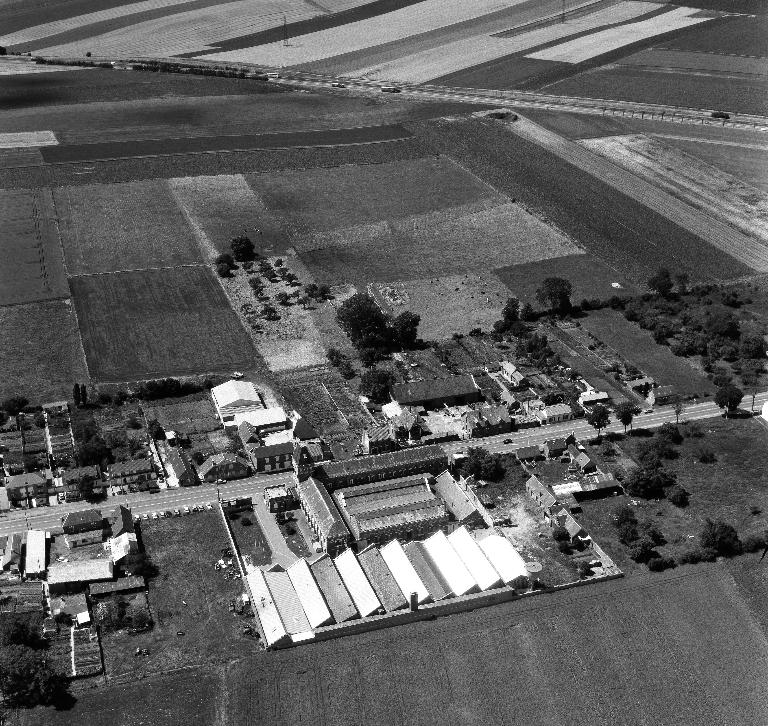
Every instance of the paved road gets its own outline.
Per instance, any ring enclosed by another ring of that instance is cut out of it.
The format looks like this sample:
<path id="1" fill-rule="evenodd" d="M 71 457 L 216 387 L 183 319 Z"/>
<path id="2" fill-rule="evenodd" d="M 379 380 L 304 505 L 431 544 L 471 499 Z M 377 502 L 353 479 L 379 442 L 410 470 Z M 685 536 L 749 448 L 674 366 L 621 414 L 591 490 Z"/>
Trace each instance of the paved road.
<path id="1" fill-rule="evenodd" d="M 167 489 L 153 494 L 146 492 L 112 496 L 94 506 L 84 502 L 65 503 L 57 506 L 10 512 L 0 517 L 0 536 L 28 528 L 52 529 L 61 526 L 61 519 L 66 513 L 95 506 L 106 511 L 120 504 L 127 506 L 137 515 L 205 503 L 217 501 L 217 489 L 214 485 L 204 484 L 198 487 Z M 293 474 L 289 472 L 270 475 L 261 475 L 230 482 L 219 486 L 218 492 L 223 500 L 239 496 L 260 496 L 266 486 L 291 483 L 294 479 Z"/>
<path id="2" fill-rule="evenodd" d="M 470 446 L 482 446 L 492 453 L 511 453 L 523 446 L 538 445 L 549 439 L 574 433 L 580 439 L 594 438 L 596 432 L 583 418 L 528 430 L 468 441 L 447 442 L 442 447 L 450 454 L 465 450 Z M 122 503 L 138 515 L 217 501 L 217 488 L 211 485 L 202 485 L 198 487 L 163 490 L 157 494 L 141 493 L 113 496 L 97 506 L 106 510 Z M 31 528 L 51 529 L 60 526 L 62 516 L 68 512 L 87 508 L 91 506 L 83 501 L 30 510 L 10 512 L 0 517 L 0 535 Z M 218 492 L 222 498 L 233 498 L 237 496 L 260 496 L 266 486 L 292 483 L 295 476 L 290 472 L 256 476 L 230 482 L 219 487 Z M 680 421 L 695 421 L 721 416 L 722 412 L 712 400 L 700 403 L 685 405 Z M 660 407 L 650 414 L 636 415 L 635 426 L 645 428 L 656 428 L 668 422 L 674 422 L 676 418 L 672 407 Z M 768 399 L 768 391 L 756 395 L 755 410 L 759 410 Z M 623 426 L 614 420 L 604 432 L 623 432 Z M 746 396 L 742 408 L 751 406 L 751 396 Z M 512 443 L 503 443 L 510 438 Z"/>

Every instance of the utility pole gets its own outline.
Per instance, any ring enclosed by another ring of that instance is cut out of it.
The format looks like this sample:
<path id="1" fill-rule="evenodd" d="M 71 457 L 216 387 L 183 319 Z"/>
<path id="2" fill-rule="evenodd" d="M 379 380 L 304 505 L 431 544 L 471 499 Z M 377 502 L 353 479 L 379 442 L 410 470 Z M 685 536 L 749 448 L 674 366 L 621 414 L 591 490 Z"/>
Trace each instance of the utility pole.
<path id="1" fill-rule="evenodd" d="M 561 23 L 565 23 L 565 0 L 562 0 L 561 9 Z"/>
<path id="2" fill-rule="evenodd" d="M 286 46 L 288 45 L 288 37 L 287 22 L 285 14 L 283 14 L 283 45 Z"/>

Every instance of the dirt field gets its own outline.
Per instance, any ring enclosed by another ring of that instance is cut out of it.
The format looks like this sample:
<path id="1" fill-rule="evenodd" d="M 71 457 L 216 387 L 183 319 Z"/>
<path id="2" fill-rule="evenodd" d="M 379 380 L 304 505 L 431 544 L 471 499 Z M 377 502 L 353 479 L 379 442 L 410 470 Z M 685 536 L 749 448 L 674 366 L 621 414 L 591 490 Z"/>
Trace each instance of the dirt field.
<path id="1" fill-rule="evenodd" d="M 179 265 L 201 261 L 201 252 L 175 200 L 162 180 L 121 184 L 72 187 L 56 190 L 54 196 L 59 214 L 68 272 L 73 275 Z"/>
<path id="2" fill-rule="evenodd" d="M 715 565 L 681 573 L 598 584 L 478 611 L 314 645 L 240 663 L 229 670 L 232 686 L 227 709 L 232 726 L 251 724 L 294 724 L 299 715 L 312 721 L 352 726 L 362 719 L 371 725 L 441 724 L 448 712 L 455 724 L 508 723 L 508 716 L 538 724 L 567 723 L 575 713 L 594 726 L 643 723 L 692 725 L 764 721 L 768 716 L 762 697 L 760 669 L 754 666 L 768 661 L 768 645 L 725 569 Z"/>
<path id="3" fill-rule="evenodd" d="M 477 326 L 487 332 L 501 316 L 501 311 L 510 293 L 494 275 L 472 273 L 438 278 L 372 285 L 371 291 L 379 302 L 395 316 L 406 310 L 420 314 L 419 336 L 425 340 L 441 340 L 449 338 L 456 332 L 465 334 Z"/>
<path id="4" fill-rule="evenodd" d="M 68 292 L 51 195 L 46 189 L 0 192 L 0 259 L 4 260 L 0 268 L 0 305 L 23 303 L 68 296 Z"/>
<path id="5" fill-rule="evenodd" d="M 590 312 L 581 322 L 583 327 L 587 329 L 626 359 L 638 366 L 644 373 L 652 377 L 661 385 L 672 385 L 678 393 L 685 395 L 701 395 L 714 393 L 715 388 L 712 383 L 683 359 L 673 355 L 669 347 L 656 344 L 651 335 L 635 324 L 628 321 L 617 311 L 606 309 Z"/>
<path id="6" fill-rule="evenodd" d="M 198 513 L 184 517 L 144 522 L 142 528 L 143 545 L 160 573 L 149 581 L 149 606 L 156 625 L 151 631 L 135 635 L 119 632 L 106 634 L 103 643 L 106 671 L 112 678 L 126 673 L 136 677 L 184 666 L 202 665 L 214 666 L 253 652 L 256 643 L 242 635 L 242 627 L 250 621 L 228 611 L 230 599 L 239 597 L 245 589 L 240 579 L 225 579 L 223 571 L 214 570 L 214 565 L 229 542 L 219 512 Z M 133 654 L 136 647 L 149 648 L 149 657 L 136 658 Z"/>
<path id="7" fill-rule="evenodd" d="M 72 278 L 70 282 L 92 377 L 103 382 L 129 381 L 157 377 L 209 372 L 221 372 L 253 367 L 257 362 L 256 354 L 246 333 L 230 306 L 224 293 L 209 269 L 201 267 L 180 267 L 175 269 L 149 270 Z"/>
<path id="8" fill-rule="evenodd" d="M 34 403 L 65 399 L 71 396 L 73 382 L 87 382 L 89 377 L 83 352 L 83 346 L 74 313 L 72 302 L 68 299 L 31 304 L 0 307 L 0 332 L 5 343 L 0 349 L 0 400 L 8 396 L 23 395 Z"/>

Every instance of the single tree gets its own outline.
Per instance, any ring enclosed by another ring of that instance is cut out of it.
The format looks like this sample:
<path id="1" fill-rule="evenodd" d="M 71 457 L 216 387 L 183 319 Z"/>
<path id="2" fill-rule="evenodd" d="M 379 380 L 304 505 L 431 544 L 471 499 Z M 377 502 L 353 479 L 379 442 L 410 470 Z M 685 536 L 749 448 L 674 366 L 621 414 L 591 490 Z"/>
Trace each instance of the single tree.
<path id="1" fill-rule="evenodd" d="M 131 617 L 132 625 L 136 630 L 147 630 L 151 628 L 153 624 L 152 618 L 149 612 L 146 608 L 141 608 L 135 611 L 134 611 Z"/>
<path id="2" fill-rule="evenodd" d="M 536 298 L 539 303 L 544 306 L 548 306 L 550 310 L 559 314 L 565 314 L 571 311 L 571 306 L 572 284 L 568 280 L 558 277 L 544 278 L 540 288 L 536 292 Z"/>
<path id="3" fill-rule="evenodd" d="M 648 280 L 648 284 L 649 288 L 657 293 L 662 297 L 668 297 L 672 292 L 674 285 L 672 278 L 668 269 L 664 268 L 660 268 L 656 274 Z"/>
<path id="4" fill-rule="evenodd" d="M 233 259 L 241 262 L 253 260 L 255 257 L 255 249 L 253 243 L 246 235 L 236 237 L 231 240 L 231 247 Z"/>
<path id="5" fill-rule="evenodd" d="M 88 392 L 87 388 L 85 384 L 80 384 L 80 396 L 81 404 L 84 408 L 88 402 Z"/>
<path id="6" fill-rule="evenodd" d="M 737 410 L 743 398 L 743 391 L 734 385 L 729 383 L 719 388 L 715 394 L 715 402 L 720 408 L 725 410 L 726 417 Z"/>
<path id="7" fill-rule="evenodd" d="M 224 262 L 216 263 L 216 271 L 218 276 L 222 278 L 226 278 L 231 277 L 231 267 Z"/>
<path id="8" fill-rule="evenodd" d="M 394 376 L 390 371 L 382 370 L 368 370 L 362 375 L 360 383 L 360 391 L 376 403 L 386 403 L 390 398 L 389 392 L 391 387 L 394 382 Z"/>
<path id="9" fill-rule="evenodd" d="M 501 457 L 497 454 L 490 454 L 487 449 L 481 447 L 469 447 L 467 451 L 467 457 L 463 464 L 463 469 L 468 473 L 480 479 L 494 481 L 501 479 L 504 473 L 504 468 L 501 462 Z"/>
<path id="10" fill-rule="evenodd" d="M 616 406 L 615 411 L 616 416 L 619 421 L 624 427 L 624 432 L 626 435 L 627 426 L 631 426 L 635 415 L 639 413 L 640 408 L 630 401 L 624 401 Z"/>
<path id="11" fill-rule="evenodd" d="M 596 404 L 588 414 L 586 418 L 587 423 L 597 430 L 598 438 L 599 440 L 601 434 L 601 430 L 607 427 L 610 420 L 609 410 L 601 404 Z"/>
<path id="12" fill-rule="evenodd" d="M 16 396 L 6 399 L 2 403 L 2 409 L 6 411 L 11 416 L 16 416 L 29 404 L 29 400 L 23 396 Z"/>
<path id="13" fill-rule="evenodd" d="M 731 525 L 721 520 L 714 521 L 707 519 L 699 537 L 700 543 L 703 548 L 716 550 L 719 554 L 727 556 L 739 554 L 742 552 L 742 544 L 735 528 Z"/>
<path id="14" fill-rule="evenodd" d="M 689 281 L 690 279 L 688 274 L 684 272 L 680 272 L 675 275 L 675 282 L 676 280 L 678 294 L 682 296 L 687 294 Z"/>
<path id="15" fill-rule="evenodd" d="M 631 470 L 624 482 L 624 488 L 630 495 L 646 498 L 663 498 L 666 489 L 676 484 L 676 477 L 674 473 L 670 472 L 660 465 L 641 465 Z"/>
<path id="16" fill-rule="evenodd" d="M 325 284 L 321 284 L 318 288 L 318 298 L 321 300 L 329 300 L 332 296 L 331 289 L 329 285 Z"/>
<path id="17" fill-rule="evenodd" d="M 672 504 L 678 507 L 683 508 L 688 505 L 690 496 L 688 491 L 680 484 L 676 484 L 670 488 L 667 497 Z"/>
<path id="18" fill-rule="evenodd" d="M 66 690 L 66 678 L 54 670 L 44 650 L 36 650 L 23 645 L 11 645 L 0 649 L 0 691 L 3 695 L 6 704 L 15 707 L 30 708 L 39 705 L 50 705 Z"/>
<path id="19" fill-rule="evenodd" d="M 73 384 L 73 400 L 75 407 L 79 407 L 81 403 L 80 396 L 80 388 L 78 383 Z"/>
<path id="20" fill-rule="evenodd" d="M 280 305 L 284 306 L 288 306 L 290 303 L 290 297 L 287 292 L 281 291 L 276 296 L 276 300 Z"/>
<path id="21" fill-rule="evenodd" d="M 394 337 L 401 350 L 411 348 L 415 345 L 418 334 L 418 328 L 420 321 L 419 315 L 409 311 L 405 311 L 395 317 L 392 323 L 392 327 L 394 332 Z"/>
<path id="22" fill-rule="evenodd" d="M 675 414 L 676 418 L 676 424 L 679 424 L 679 420 L 684 410 L 684 404 L 682 398 L 678 395 L 676 395 L 673 400 L 673 410 Z"/>

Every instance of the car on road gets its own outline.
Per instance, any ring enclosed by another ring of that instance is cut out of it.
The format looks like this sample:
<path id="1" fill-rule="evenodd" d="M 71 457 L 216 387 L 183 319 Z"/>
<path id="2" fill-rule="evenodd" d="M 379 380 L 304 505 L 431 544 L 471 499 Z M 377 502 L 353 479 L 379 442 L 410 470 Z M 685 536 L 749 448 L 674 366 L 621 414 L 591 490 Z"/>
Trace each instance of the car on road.
<path id="1" fill-rule="evenodd" d="M 172 513 L 170 510 L 166 510 L 162 513 L 163 517 L 168 518 L 172 517 Z"/>
<path id="2" fill-rule="evenodd" d="M 390 93 L 400 93 L 401 91 L 400 87 L 394 86 L 381 86 L 380 88 L 381 92 Z"/>
<path id="3" fill-rule="evenodd" d="M 188 506 L 184 506 L 182 511 L 183 511 L 184 514 L 190 514 L 191 512 L 190 507 Z"/>
<path id="4" fill-rule="evenodd" d="M 147 520 L 148 520 L 150 515 L 146 512 L 141 515 L 142 519 Z"/>
<path id="5" fill-rule="evenodd" d="M 152 512 L 151 517 L 153 520 L 157 520 L 159 517 L 157 512 Z"/>
<path id="6" fill-rule="evenodd" d="M 513 439 L 509 438 L 505 439 L 503 441 L 504 444 L 512 444 L 514 443 Z"/>
<path id="7" fill-rule="evenodd" d="M 211 503 L 206 503 L 205 508 L 210 511 L 214 508 L 213 507 Z"/>
<path id="8" fill-rule="evenodd" d="M 346 84 L 345 84 L 341 82 L 332 82 L 330 87 L 339 88 L 346 88 Z"/>
<path id="9" fill-rule="evenodd" d="M 173 510 L 173 516 L 177 517 L 181 516 L 181 511 L 177 508 Z"/>

